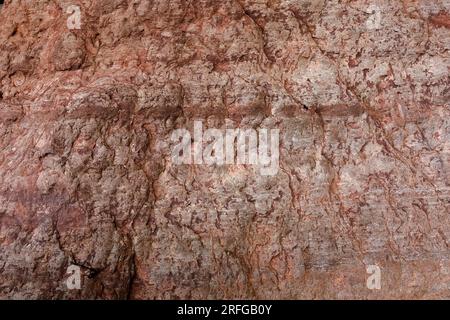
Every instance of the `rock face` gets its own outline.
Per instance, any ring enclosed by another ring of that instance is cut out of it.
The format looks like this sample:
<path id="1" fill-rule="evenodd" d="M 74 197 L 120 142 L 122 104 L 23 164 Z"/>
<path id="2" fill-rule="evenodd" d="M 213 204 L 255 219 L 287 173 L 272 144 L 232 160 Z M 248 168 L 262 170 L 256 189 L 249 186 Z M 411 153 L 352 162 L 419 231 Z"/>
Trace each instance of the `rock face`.
<path id="1" fill-rule="evenodd" d="M 449 84 L 450 4 L 447 0 L 388 1 L 288 0 L 35 0 L 6 0 L 0 15 L 0 298 L 201 299 L 219 298 L 310 299 L 450 298 L 450 88 Z M 250 165 L 174 164 L 172 157 L 174 129 L 191 128 L 196 119 L 206 128 L 279 128 L 279 171 L 274 175 L 263 176 Z M 80 269 L 80 289 L 67 287 L 70 265 Z M 381 275 L 378 289 L 370 285 L 375 275 Z"/>

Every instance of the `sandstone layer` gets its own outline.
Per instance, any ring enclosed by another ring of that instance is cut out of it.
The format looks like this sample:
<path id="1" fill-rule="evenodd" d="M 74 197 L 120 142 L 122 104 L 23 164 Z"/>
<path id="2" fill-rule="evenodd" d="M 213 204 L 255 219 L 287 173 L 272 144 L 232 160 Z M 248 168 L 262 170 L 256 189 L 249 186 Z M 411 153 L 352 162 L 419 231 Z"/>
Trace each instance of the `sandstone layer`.
<path id="1" fill-rule="evenodd" d="M 5 299 L 218 299 L 450 299 L 450 88 L 449 84 L 450 2 L 446 0 L 361 1 L 357 0 L 6 0 L 0 12 L 0 296 Z M 280 161 L 278 174 L 264 177 L 248 165 L 175 165 L 171 159 L 171 134 L 177 128 L 192 128 L 194 120 L 202 120 L 206 128 L 276 128 L 280 130 Z M 82 273 L 81 289 L 69 290 L 66 284 L 68 266 L 80 266 Z M 381 289 L 367 288 L 367 267 L 373 265 L 381 269 Z"/>

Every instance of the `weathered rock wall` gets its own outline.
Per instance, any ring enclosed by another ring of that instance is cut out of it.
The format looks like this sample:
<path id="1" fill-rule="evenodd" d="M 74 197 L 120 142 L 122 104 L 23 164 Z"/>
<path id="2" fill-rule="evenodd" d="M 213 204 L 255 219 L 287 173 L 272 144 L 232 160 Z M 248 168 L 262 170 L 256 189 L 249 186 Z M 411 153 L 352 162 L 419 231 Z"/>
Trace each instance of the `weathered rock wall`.
<path id="1" fill-rule="evenodd" d="M 450 93 L 449 88 L 450 2 L 446 0 L 389 1 L 285 0 L 91 0 L 6 0 L 0 14 L 0 298 L 131 298 L 136 299 L 173 298 L 308 298 L 450 298 Z M 276 128 L 280 130 L 280 166 L 277 175 L 263 176 L 248 165 L 175 165 L 171 159 L 173 130 L 192 127 L 194 120 L 202 120 L 206 128 Z M 80 291 L 67 289 L 68 266 L 81 266 L 82 280 Z M 366 285 L 368 265 L 381 268 L 381 290 L 370 290 Z"/>

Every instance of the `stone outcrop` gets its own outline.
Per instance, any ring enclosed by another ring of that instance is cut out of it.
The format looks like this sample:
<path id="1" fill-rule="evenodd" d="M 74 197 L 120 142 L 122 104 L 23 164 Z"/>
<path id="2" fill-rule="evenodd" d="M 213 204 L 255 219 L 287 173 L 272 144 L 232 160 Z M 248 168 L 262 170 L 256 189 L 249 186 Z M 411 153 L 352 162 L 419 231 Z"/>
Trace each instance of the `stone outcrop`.
<path id="1" fill-rule="evenodd" d="M 5 299 L 70 298 L 137 299 L 232 299 L 236 298 L 261 299 L 425 299 L 450 298 L 450 92 L 449 88 L 450 4 L 445 0 L 388 1 L 286 0 L 34 0 L 6 0 L 0 12 L 0 297 Z M 276 175 L 262 176 L 249 165 L 175 165 L 171 159 L 173 130 L 192 127 L 194 120 L 202 120 L 205 128 L 276 128 L 280 130 L 279 170 Z M 367 288 L 367 266 L 378 266 L 381 272 L 381 289 Z M 81 269 L 81 288 L 69 290 L 67 268 L 73 264 Z"/>

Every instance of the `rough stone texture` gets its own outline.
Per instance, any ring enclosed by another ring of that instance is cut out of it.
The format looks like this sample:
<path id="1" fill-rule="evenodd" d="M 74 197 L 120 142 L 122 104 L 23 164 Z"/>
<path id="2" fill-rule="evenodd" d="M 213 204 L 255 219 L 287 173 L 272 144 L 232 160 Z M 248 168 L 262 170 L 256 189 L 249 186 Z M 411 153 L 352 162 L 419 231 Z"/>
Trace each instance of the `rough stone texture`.
<path id="1" fill-rule="evenodd" d="M 0 298 L 102 298 L 111 299 L 238 298 L 309 299 L 450 298 L 450 93 L 449 88 L 450 4 L 448 0 L 356 1 L 321 0 L 6 0 L 0 12 Z M 229 118 L 235 127 L 280 128 L 280 170 L 276 176 L 262 176 L 248 166 L 174 165 L 171 161 L 171 132 L 177 128 L 190 127 L 196 118 L 212 127 L 221 128 Z M 67 267 L 72 264 L 81 266 L 83 274 L 81 291 L 66 289 Z M 366 266 L 374 264 L 381 267 L 382 290 L 368 290 Z M 68 29 L 66 7 L 75 4 L 81 7 L 81 30 Z M 380 25 L 373 27 L 371 3 L 381 9 Z"/>

